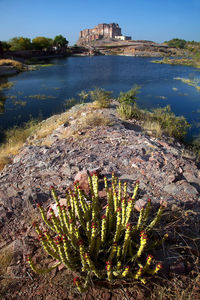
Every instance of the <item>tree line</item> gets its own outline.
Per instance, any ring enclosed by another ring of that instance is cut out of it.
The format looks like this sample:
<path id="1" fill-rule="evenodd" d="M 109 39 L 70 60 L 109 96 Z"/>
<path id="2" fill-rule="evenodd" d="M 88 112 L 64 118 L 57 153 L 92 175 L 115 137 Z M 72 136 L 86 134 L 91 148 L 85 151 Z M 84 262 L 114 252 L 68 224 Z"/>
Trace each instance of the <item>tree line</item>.
<path id="1" fill-rule="evenodd" d="M 184 49 L 192 51 L 199 51 L 200 47 L 200 42 L 192 41 L 187 41 L 183 39 L 175 38 L 168 41 L 165 41 L 169 47 L 177 48 L 180 49 Z"/>
<path id="2" fill-rule="evenodd" d="M 3 50 L 4 51 L 8 51 L 8 50 L 12 51 L 31 50 L 45 50 L 58 49 L 69 46 L 68 45 L 68 41 L 65 37 L 61 35 L 57 35 L 54 39 L 41 36 L 36 37 L 31 40 L 30 38 L 24 37 L 15 37 L 11 39 L 8 41 L 3 41 L 1 42 Z"/>

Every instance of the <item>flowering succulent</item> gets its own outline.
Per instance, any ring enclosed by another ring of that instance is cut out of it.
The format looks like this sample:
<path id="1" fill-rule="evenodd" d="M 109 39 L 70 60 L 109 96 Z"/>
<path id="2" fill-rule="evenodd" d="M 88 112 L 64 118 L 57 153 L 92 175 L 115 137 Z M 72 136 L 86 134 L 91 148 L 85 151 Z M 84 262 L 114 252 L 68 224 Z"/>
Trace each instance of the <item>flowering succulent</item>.
<path id="1" fill-rule="evenodd" d="M 138 217 L 138 213 L 134 208 L 135 203 L 139 186 L 138 180 L 135 184 L 132 197 L 127 192 L 127 182 L 123 183 L 112 174 L 111 184 L 105 176 L 104 183 L 106 193 L 107 205 L 102 205 L 99 195 L 99 180 L 96 173 L 88 174 L 88 181 L 90 190 L 88 195 L 81 189 L 78 181 L 74 182 L 73 189 L 68 189 L 66 195 L 66 206 L 61 206 L 55 188 L 51 186 L 51 193 L 57 205 L 57 216 L 53 209 L 50 209 L 50 217 L 48 217 L 43 207 L 39 203 L 38 207 L 47 230 L 44 231 L 37 223 L 34 223 L 34 227 L 42 246 L 46 253 L 52 257 L 56 261 L 55 265 L 47 270 L 38 269 L 34 263 L 30 256 L 28 256 L 28 262 L 33 271 L 39 273 L 44 273 L 50 271 L 62 263 L 68 269 L 73 271 L 79 273 L 79 277 L 74 277 L 74 284 L 81 293 L 87 288 L 91 275 L 100 279 L 106 279 L 110 281 L 120 278 L 126 278 L 139 280 L 145 284 L 145 276 L 156 274 L 161 269 L 161 264 L 151 267 L 153 259 L 151 255 L 147 255 L 149 250 L 161 245 L 167 237 L 167 234 L 159 240 L 155 240 L 152 232 L 161 217 L 164 207 L 161 205 L 156 215 L 150 219 L 151 201 L 149 198 L 147 205 L 141 209 Z M 84 285 L 83 278 L 86 278 Z"/>

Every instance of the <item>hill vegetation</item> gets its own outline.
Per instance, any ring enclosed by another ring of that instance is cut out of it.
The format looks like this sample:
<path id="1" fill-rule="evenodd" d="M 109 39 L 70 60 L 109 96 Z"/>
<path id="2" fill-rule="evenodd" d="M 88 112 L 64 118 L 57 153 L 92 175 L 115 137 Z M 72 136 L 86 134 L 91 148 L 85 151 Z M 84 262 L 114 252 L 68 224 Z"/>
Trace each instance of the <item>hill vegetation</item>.
<path id="1" fill-rule="evenodd" d="M 56 47 L 57 49 L 68 46 L 68 42 L 66 38 L 62 35 L 58 35 L 54 37 L 54 39 L 41 36 L 36 37 L 31 40 L 30 38 L 26 37 L 14 37 L 8 41 L 3 41 L 2 44 L 3 50 L 6 51 L 10 50 L 11 51 L 31 50 L 44 50 L 44 49 L 48 50 L 54 48 L 52 47 Z"/>

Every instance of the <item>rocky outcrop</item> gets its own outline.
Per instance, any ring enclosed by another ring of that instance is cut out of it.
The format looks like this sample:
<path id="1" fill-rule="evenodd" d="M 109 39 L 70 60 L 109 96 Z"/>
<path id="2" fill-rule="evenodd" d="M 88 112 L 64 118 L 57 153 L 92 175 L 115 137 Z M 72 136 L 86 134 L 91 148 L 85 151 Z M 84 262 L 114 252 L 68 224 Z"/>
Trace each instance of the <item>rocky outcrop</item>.
<path id="1" fill-rule="evenodd" d="M 93 47 L 103 54 L 106 55 L 112 55 L 133 56 L 141 56 L 158 57 L 180 55 L 184 53 L 179 53 L 177 49 L 171 48 L 170 48 L 166 45 L 162 44 L 158 44 L 150 41 L 126 41 L 122 42 L 110 41 L 100 41 L 92 43 Z"/>
<path id="2" fill-rule="evenodd" d="M 0 250 L 10 245 L 17 254 L 17 258 L 8 270 L 13 277 L 26 278 L 27 274 L 27 267 L 24 262 L 26 253 L 33 254 L 38 243 L 31 225 L 31 221 L 38 218 L 35 208 L 37 203 L 41 203 L 47 208 L 52 202 L 50 195 L 50 186 L 54 185 L 58 191 L 59 197 L 64 198 L 66 188 L 72 184 L 77 173 L 79 173 L 76 178 L 81 178 L 81 171 L 97 168 L 101 171 L 101 174 L 109 177 L 112 171 L 123 181 L 128 181 L 128 189 L 130 193 L 136 180 L 140 180 L 139 200 L 144 201 L 150 197 L 155 204 L 162 200 L 173 206 L 186 206 L 192 209 L 200 209 L 200 170 L 194 160 L 183 157 L 183 146 L 177 142 L 170 143 L 165 139 L 159 139 L 151 137 L 142 132 L 140 125 L 135 121 L 127 122 L 119 119 L 114 108 L 108 109 L 91 110 L 93 114 L 101 115 L 104 120 L 108 120 L 109 127 L 99 123 L 98 126 L 80 125 L 80 121 L 83 116 L 86 121 L 91 109 L 87 106 L 81 105 L 71 109 L 69 113 L 69 120 L 56 128 L 49 137 L 38 140 L 33 136 L 13 160 L 12 164 L 5 167 L 0 176 L 0 231 L 1 235 Z"/>

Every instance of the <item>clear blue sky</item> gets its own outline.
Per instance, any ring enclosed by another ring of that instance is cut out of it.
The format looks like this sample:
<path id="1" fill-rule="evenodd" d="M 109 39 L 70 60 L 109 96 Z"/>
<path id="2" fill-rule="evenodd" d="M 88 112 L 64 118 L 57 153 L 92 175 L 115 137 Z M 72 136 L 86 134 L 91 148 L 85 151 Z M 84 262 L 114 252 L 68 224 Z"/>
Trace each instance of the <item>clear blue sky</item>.
<path id="1" fill-rule="evenodd" d="M 200 41 L 200 0 L 126 0 L 122 1 L 112 0 L 50 0 L 0 0 L 0 40 L 8 40 L 13 37 L 18 36 L 33 38 L 37 36 L 55 37 L 56 35 L 61 34 L 67 38 L 72 46 L 77 41 L 79 32 L 81 29 L 91 28 L 100 23 L 118 23 L 121 28 L 124 35 L 131 35 L 133 39 L 142 39 L 151 40 L 157 42 L 162 42 L 176 37 L 188 40 L 193 40 Z"/>

